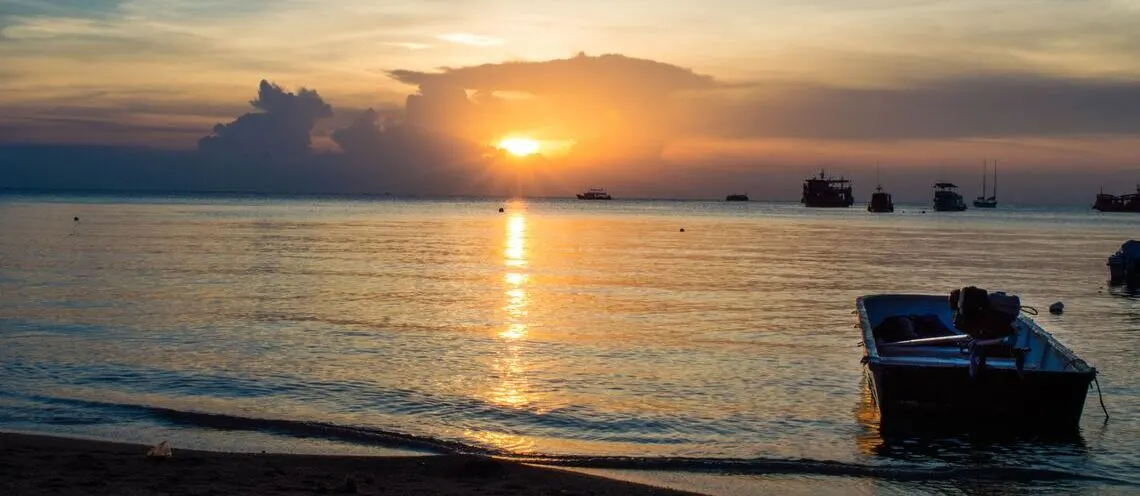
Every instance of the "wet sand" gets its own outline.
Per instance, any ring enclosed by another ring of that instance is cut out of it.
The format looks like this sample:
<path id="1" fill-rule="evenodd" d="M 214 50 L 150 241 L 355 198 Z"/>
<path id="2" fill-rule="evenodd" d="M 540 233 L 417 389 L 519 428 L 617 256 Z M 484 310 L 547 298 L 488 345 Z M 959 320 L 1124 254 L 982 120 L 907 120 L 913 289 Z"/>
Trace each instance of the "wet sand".
<path id="1" fill-rule="evenodd" d="M 686 493 L 559 470 L 469 456 L 452 455 L 399 457 L 380 457 L 223 453 L 174 449 L 172 458 L 146 458 L 147 446 L 0 432 L 0 494 L 11 496 L 41 494 L 70 495 L 108 494 L 139 495 L 159 494 L 186 495 L 400 494 L 559 495 L 681 495 Z"/>

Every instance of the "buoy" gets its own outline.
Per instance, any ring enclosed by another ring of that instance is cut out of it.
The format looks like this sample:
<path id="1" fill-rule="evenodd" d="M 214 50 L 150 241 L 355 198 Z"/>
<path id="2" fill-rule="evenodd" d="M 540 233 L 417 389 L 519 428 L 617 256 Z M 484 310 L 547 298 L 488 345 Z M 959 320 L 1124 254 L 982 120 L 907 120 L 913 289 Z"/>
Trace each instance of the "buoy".
<path id="1" fill-rule="evenodd" d="M 1049 310 L 1051 314 L 1062 314 L 1064 310 L 1064 304 L 1059 301 L 1050 305 Z"/>
<path id="2" fill-rule="evenodd" d="M 498 210 L 499 213 L 503 213 L 505 211 L 503 207 L 502 209 L 501 206 Z"/>

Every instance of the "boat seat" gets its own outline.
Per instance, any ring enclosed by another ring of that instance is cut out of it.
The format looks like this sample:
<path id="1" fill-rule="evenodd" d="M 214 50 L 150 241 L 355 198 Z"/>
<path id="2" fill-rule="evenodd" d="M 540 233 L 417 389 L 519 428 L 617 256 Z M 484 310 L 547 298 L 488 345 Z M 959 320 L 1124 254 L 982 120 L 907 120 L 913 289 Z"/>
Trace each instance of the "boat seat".
<path id="1" fill-rule="evenodd" d="M 910 315 L 898 315 L 887 317 L 871 331 L 878 343 L 891 343 L 916 339 L 949 336 L 961 334 L 947 327 L 936 314 L 927 314 L 919 315 L 914 314 Z"/>

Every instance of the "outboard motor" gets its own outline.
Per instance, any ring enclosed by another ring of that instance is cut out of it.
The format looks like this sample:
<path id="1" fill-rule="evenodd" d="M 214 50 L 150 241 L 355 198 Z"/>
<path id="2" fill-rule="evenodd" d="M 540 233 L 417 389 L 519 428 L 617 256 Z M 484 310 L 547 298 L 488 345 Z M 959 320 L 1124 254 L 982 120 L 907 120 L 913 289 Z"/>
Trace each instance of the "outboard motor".
<path id="1" fill-rule="evenodd" d="M 952 291 L 949 300 L 950 305 L 954 313 L 954 326 L 975 339 L 981 340 L 998 339 L 1017 334 L 1013 324 L 1017 320 L 1021 307 L 1019 297 L 1001 292 L 990 293 L 983 289 L 971 286 Z"/>

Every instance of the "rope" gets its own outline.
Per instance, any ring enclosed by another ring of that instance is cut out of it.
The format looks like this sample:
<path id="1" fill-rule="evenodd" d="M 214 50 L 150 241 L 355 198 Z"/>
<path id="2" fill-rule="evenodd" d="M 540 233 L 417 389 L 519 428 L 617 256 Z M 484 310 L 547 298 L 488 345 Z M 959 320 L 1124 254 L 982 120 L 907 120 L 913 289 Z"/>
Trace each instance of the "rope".
<path id="1" fill-rule="evenodd" d="M 1039 312 L 1035 307 L 1029 306 L 1021 306 L 1020 309 L 1023 312 L 1029 315 L 1035 316 L 1039 314 Z"/>
<path id="2" fill-rule="evenodd" d="M 1094 382 L 1096 385 L 1098 394 L 1098 398 L 1103 411 L 1105 415 L 1105 423 L 1107 423 L 1110 417 L 1107 411 L 1107 409 L 1104 403 L 1100 385 L 1096 374 L 1094 374 Z"/>

